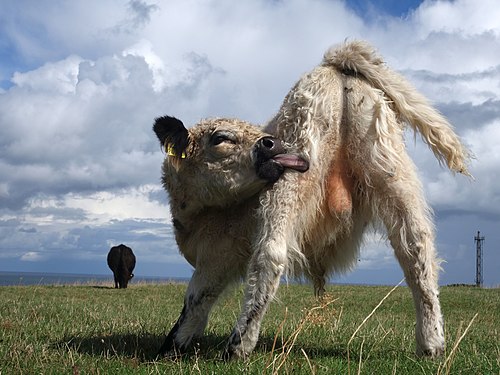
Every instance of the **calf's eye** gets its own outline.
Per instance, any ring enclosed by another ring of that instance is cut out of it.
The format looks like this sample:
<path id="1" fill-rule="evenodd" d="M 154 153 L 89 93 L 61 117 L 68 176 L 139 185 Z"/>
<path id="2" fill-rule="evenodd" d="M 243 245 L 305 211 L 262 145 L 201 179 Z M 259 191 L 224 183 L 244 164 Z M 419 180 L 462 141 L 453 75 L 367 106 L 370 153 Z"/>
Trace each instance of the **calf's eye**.
<path id="1" fill-rule="evenodd" d="M 217 132 L 212 135 L 211 140 L 211 144 L 214 146 L 224 143 L 228 143 L 235 144 L 236 142 L 236 137 L 234 134 L 227 132 Z"/>

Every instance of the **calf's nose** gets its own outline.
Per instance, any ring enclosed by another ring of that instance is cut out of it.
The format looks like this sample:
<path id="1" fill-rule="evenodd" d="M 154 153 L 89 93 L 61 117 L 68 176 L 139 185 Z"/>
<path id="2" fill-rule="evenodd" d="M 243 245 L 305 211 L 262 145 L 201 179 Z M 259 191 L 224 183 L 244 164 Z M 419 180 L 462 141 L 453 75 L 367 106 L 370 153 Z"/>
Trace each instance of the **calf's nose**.
<path id="1" fill-rule="evenodd" d="M 264 137 L 257 141 L 257 147 L 258 149 L 271 157 L 277 154 L 282 153 L 284 152 L 284 148 L 281 141 L 280 140 L 270 136 L 266 136 L 268 137 Z"/>

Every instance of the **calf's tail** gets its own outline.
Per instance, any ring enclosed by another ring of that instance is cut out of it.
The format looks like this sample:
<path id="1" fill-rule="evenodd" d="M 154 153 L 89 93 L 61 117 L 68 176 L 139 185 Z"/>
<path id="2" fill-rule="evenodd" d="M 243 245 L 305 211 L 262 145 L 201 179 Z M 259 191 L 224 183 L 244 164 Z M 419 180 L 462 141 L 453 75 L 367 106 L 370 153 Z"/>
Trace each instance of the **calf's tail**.
<path id="1" fill-rule="evenodd" d="M 451 125 L 436 109 L 432 107 L 428 100 L 413 87 L 403 76 L 387 67 L 382 59 L 368 43 L 360 41 L 352 41 L 344 44 L 339 47 L 329 49 L 325 54 L 322 65 L 333 66 L 344 73 L 362 76 L 372 86 L 383 91 L 388 98 L 392 101 L 392 105 L 401 120 L 410 125 L 415 131 L 420 133 L 424 141 L 431 149 L 440 163 L 447 165 L 450 170 L 470 176 L 467 166 L 473 154 L 464 146 Z"/>

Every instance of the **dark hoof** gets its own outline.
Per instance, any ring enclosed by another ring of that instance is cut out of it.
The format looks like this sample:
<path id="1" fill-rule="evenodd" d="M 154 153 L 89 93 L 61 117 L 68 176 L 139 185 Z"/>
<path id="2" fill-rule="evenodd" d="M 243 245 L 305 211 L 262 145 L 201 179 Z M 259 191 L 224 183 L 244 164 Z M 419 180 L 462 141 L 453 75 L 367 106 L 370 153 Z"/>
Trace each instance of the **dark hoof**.
<path id="1" fill-rule="evenodd" d="M 181 357 L 185 350 L 184 349 L 181 345 L 176 344 L 174 339 L 173 339 L 172 335 L 169 334 L 166 338 L 164 342 L 157 353 L 156 358 L 176 358 Z"/>
<path id="2" fill-rule="evenodd" d="M 417 356 L 421 358 L 436 359 L 441 358 L 444 354 L 444 348 L 440 347 L 432 349 L 426 349 L 418 351 L 417 352 Z"/>

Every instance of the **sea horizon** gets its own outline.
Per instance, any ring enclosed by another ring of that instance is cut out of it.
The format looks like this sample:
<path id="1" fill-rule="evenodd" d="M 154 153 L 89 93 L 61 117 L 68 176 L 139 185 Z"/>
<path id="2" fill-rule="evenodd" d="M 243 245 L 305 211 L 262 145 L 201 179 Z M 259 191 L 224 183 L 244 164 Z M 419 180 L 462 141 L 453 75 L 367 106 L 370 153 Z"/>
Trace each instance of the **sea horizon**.
<path id="1" fill-rule="evenodd" d="M 113 274 L 64 273 L 33 271 L 0 271 L 0 286 L 25 286 L 42 285 L 46 286 L 53 285 L 87 285 L 95 284 L 100 285 L 108 283 L 114 286 Z M 192 277 L 147 276 L 141 275 L 135 275 L 133 279 L 129 282 L 129 285 L 144 283 L 160 284 L 171 283 L 188 283 Z M 327 285 L 348 285 L 371 286 L 395 286 L 390 284 L 340 282 L 329 280 Z M 308 284 L 309 282 L 301 278 L 297 278 L 288 279 L 284 278 L 281 282 L 285 284 L 287 283 L 294 284 Z M 468 286 L 475 287 L 475 284 L 468 284 L 462 283 L 460 284 L 445 284 L 439 286 Z M 497 288 L 500 286 L 483 286 L 483 288 Z M 406 287 L 405 282 L 401 286 Z"/>

